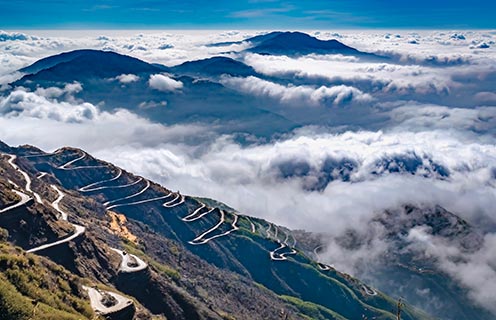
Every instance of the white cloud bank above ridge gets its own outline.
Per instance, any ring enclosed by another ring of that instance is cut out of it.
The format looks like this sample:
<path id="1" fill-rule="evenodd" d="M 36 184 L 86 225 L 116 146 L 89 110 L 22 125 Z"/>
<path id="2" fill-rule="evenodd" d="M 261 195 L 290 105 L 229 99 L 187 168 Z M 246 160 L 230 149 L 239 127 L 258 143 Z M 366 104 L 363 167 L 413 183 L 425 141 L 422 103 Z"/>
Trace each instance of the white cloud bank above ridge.
<path id="1" fill-rule="evenodd" d="M 13 145 L 29 143 L 50 150 L 65 146 L 77 146 L 92 152 L 107 148 L 109 144 L 120 146 L 127 145 L 152 146 L 169 141 L 179 143 L 191 136 L 209 136 L 206 128 L 198 125 L 187 125 L 165 126 L 151 122 L 123 109 L 119 109 L 114 112 L 105 112 L 100 110 L 98 106 L 71 97 L 65 101 L 58 100 L 61 88 L 46 88 L 42 90 L 38 88 L 35 92 L 28 92 L 22 89 L 15 90 L 6 96 L 0 97 L 0 138 Z M 70 84 L 65 86 L 69 90 L 63 93 L 65 98 L 78 84 Z"/>
<path id="2" fill-rule="evenodd" d="M 371 96 L 353 87 L 342 85 L 330 87 L 322 86 L 317 88 L 309 86 L 304 86 L 282 85 L 252 76 L 245 78 L 224 76 L 221 80 L 221 83 L 226 86 L 242 92 L 258 96 L 273 98 L 283 103 L 294 105 L 299 104 L 303 106 L 312 105 L 330 104 L 335 105 L 340 105 L 352 102 L 360 103 L 361 102 L 369 102 L 373 100 Z"/>

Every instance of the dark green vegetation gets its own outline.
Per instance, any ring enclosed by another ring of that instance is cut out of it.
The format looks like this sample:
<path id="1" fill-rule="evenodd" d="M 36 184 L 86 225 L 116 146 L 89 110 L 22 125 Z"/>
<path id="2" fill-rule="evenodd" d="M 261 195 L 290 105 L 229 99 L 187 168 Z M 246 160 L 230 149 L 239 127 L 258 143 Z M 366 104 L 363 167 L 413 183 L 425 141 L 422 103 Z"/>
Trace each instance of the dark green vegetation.
<path id="1" fill-rule="evenodd" d="M 62 267 L 45 258 L 26 253 L 21 248 L 15 247 L 0 239 L 0 319 L 63 319 L 72 320 L 93 318 L 94 314 L 86 298 L 81 289 L 82 279 L 69 272 Z"/>
<path id="2" fill-rule="evenodd" d="M 136 318 L 148 318 L 153 314 L 172 319 L 360 319 L 396 319 L 396 300 L 366 287 L 357 279 L 331 268 L 324 270 L 296 245 L 290 230 L 271 224 L 266 221 L 241 215 L 226 206 L 217 206 L 217 202 L 179 196 L 158 185 L 135 176 L 109 164 L 95 159 L 78 149 L 64 148 L 53 154 L 45 154 L 31 146 L 5 150 L 17 154 L 16 164 L 31 177 L 33 190 L 42 196 L 43 204 L 31 201 L 19 210 L 5 213 L 1 226 L 8 229 L 8 240 L 26 249 L 64 237 L 74 232 L 72 223 L 86 227 L 86 231 L 72 241 L 37 252 L 60 265 L 52 264 L 74 279 L 85 278 L 90 282 L 103 285 L 133 298 L 136 306 Z M 65 312 L 86 315 L 92 314 L 82 300 L 88 302 L 77 280 L 61 282 L 54 276 L 53 282 L 64 288 L 51 287 L 53 294 L 44 303 Z M 127 273 L 118 271 L 121 258 L 109 248 L 120 248 L 143 259 L 149 266 L 143 271 Z M 8 164 L 6 155 L 0 158 L 0 167 L 4 169 L 2 179 L 10 179 L 24 187 L 23 177 Z M 57 214 L 51 205 L 59 196 L 51 185 L 56 186 L 65 194 L 59 205 L 69 216 L 69 222 L 57 220 Z M 30 278 L 30 273 L 43 274 L 32 268 L 28 255 L 26 261 L 18 264 L 18 278 Z M 408 306 L 404 309 L 402 319 L 430 319 L 423 313 Z M 16 226 L 14 217 L 24 213 L 25 225 L 30 226 L 31 235 Z M 81 299 L 75 304 L 68 296 L 70 292 Z M 21 305 L 20 310 L 33 310 Z M 67 309 L 60 299 L 72 307 Z M 41 171 L 47 174 L 37 179 Z"/>

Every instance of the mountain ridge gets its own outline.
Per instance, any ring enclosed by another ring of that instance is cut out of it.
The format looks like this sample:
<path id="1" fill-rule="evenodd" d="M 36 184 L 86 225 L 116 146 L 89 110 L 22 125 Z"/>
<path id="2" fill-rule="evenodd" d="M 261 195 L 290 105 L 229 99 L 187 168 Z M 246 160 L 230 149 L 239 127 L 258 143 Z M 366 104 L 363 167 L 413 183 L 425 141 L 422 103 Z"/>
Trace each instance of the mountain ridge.
<path id="1" fill-rule="evenodd" d="M 38 253 L 49 257 L 72 272 L 113 285 L 127 293 L 135 296 L 143 305 L 154 313 L 163 313 L 170 319 L 181 319 L 188 308 L 199 311 L 186 319 L 215 319 L 222 309 L 249 319 L 253 317 L 242 311 L 245 306 L 228 303 L 223 305 L 213 299 L 220 293 L 207 288 L 214 312 L 210 311 L 194 290 L 200 283 L 188 288 L 183 272 L 192 275 L 191 262 L 200 263 L 215 274 L 227 277 L 239 285 L 248 286 L 245 294 L 258 295 L 259 303 L 271 301 L 288 312 L 292 320 L 306 315 L 317 319 L 343 318 L 354 319 L 362 314 L 377 315 L 384 319 L 394 319 L 389 310 L 395 306 L 395 302 L 353 278 L 330 268 L 322 268 L 291 245 L 295 244 L 285 229 L 262 220 L 217 208 L 210 208 L 194 199 L 171 191 L 92 157 L 80 149 L 63 148 L 49 154 L 36 152 L 34 148 L 15 148 L 17 158 L 13 161 L 23 171 L 34 177 L 32 187 L 42 198 L 41 206 L 45 206 L 50 198 L 52 207 L 67 212 L 69 222 L 86 227 L 86 231 L 75 240 Z M 116 272 L 116 254 L 109 251 L 108 246 L 120 247 L 149 263 L 146 270 L 129 274 Z M 140 239 L 137 243 L 119 240 L 119 236 L 109 232 L 106 226 L 112 212 L 125 217 L 128 230 Z M 422 319 L 427 317 L 409 307 L 405 307 L 404 319 Z M 232 299 L 240 293 L 226 282 L 222 297 Z M 138 283 L 147 283 L 155 294 L 156 304 L 142 289 Z M 196 278 L 201 277 L 210 286 L 217 287 L 213 278 L 202 272 Z M 319 306 L 311 316 L 303 306 L 303 301 Z M 260 311 L 268 319 L 277 319 L 279 315 Z M 12 172 L 6 163 L 7 175 L 17 176 L 20 171 Z M 264 293 L 253 284 L 259 283 L 270 291 Z M 127 278 L 144 277 L 141 281 L 128 282 Z M 184 306 L 176 309 L 170 309 L 171 303 Z M 166 247 L 175 248 L 180 254 L 175 254 Z M 158 246 L 153 243 L 168 243 L 167 247 Z M 9 227 L 10 239 L 16 235 Z M 21 178 L 16 178 L 18 186 L 23 184 Z M 167 289 L 177 293 L 166 295 Z M 297 273 L 305 282 L 294 277 Z M 313 283 L 311 291 L 307 283 Z M 326 299 L 330 294 L 334 299 Z"/>
<path id="2" fill-rule="evenodd" d="M 19 81 L 34 80 L 55 80 L 63 78 L 65 82 L 82 80 L 91 77 L 109 78 L 125 74 L 158 73 L 164 71 L 160 68 L 152 65 L 139 59 L 109 51 L 84 49 L 61 53 L 57 55 L 44 58 L 18 71 L 27 74 Z"/>

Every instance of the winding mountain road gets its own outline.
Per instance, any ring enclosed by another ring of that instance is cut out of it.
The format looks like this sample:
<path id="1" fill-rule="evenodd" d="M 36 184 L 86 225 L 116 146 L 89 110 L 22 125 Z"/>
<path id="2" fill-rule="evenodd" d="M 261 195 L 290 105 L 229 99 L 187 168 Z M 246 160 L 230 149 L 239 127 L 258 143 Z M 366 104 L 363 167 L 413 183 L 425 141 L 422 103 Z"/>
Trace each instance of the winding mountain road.
<path id="1" fill-rule="evenodd" d="M 318 262 L 317 261 L 317 265 L 319 269 L 324 271 L 328 271 L 334 269 L 331 266 Z"/>
<path id="2" fill-rule="evenodd" d="M 70 167 L 72 168 L 67 167 L 75 163 L 80 160 L 81 160 L 87 156 L 87 154 L 83 152 L 83 154 L 79 157 L 75 159 L 71 160 L 64 164 L 58 167 L 57 168 L 57 169 L 64 170 L 74 170 L 85 169 L 98 168 L 102 168 L 106 167 L 104 165 L 84 166 Z"/>
<path id="3" fill-rule="evenodd" d="M 318 245 L 320 246 L 315 247 L 313 251 L 314 254 L 317 261 L 321 260 L 320 259 L 320 254 L 318 253 L 319 249 L 320 249 L 324 246 L 322 245 Z"/>
<path id="4" fill-rule="evenodd" d="M 168 208 L 172 208 L 182 204 L 185 202 L 185 197 L 179 193 L 176 193 L 176 197 L 173 199 L 169 201 L 164 203 L 163 206 L 163 207 Z M 179 202 L 176 201 L 179 200 Z"/>
<path id="5" fill-rule="evenodd" d="M 58 169 L 67 169 L 67 167 L 78 161 L 83 159 L 87 155 L 83 153 L 83 155 L 75 159 L 71 160 L 64 164 L 58 167 Z"/>
<path id="6" fill-rule="evenodd" d="M 270 233 L 272 226 L 272 224 L 270 223 L 268 223 L 268 228 L 266 230 L 267 236 L 268 238 L 272 238 L 271 235 L 271 231 Z"/>
<path id="7" fill-rule="evenodd" d="M 373 289 L 365 285 L 362 285 L 362 288 L 367 295 L 372 296 L 376 296 L 377 294 L 377 292 Z"/>
<path id="8" fill-rule="evenodd" d="M 215 210 L 215 208 L 211 208 L 208 210 L 200 214 L 197 214 L 203 209 L 208 207 L 206 205 L 202 203 L 200 207 L 198 208 L 192 213 L 185 217 L 181 218 L 182 221 L 188 222 L 192 222 L 197 220 L 200 219 L 206 215 L 207 215 Z"/>
<path id="9" fill-rule="evenodd" d="M 147 191 L 151 185 L 150 181 L 148 180 L 146 180 L 146 184 L 144 188 L 137 192 L 128 196 L 105 202 L 105 203 L 102 204 L 105 206 L 107 206 L 111 204 L 119 201 L 131 199 L 140 195 Z"/>
<path id="10" fill-rule="evenodd" d="M 214 239 L 221 237 L 226 236 L 240 228 L 236 225 L 239 217 L 235 214 L 233 214 L 234 218 L 232 223 L 231 225 L 231 229 L 221 234 L 215 235 L 211 237 L 207 238 L 204 238 L 206 235 L 214 231 L 220 227 L 225 221 L 225 214 L 223 210 L 220 210 L 221 216 L 219 223 L 215 225 L 215 226 L 201 234 L 191 241 L 188 242 L 189 244 L 194 245 L 200 245 L 205 244 Z"/>
<path id="11" fill-rule="evenodd" d="M 68 220 L 68 216 L 67 213 L 66 213 L 60 209 L 59 205 L 60 201 L 64 198 L 65 195 L 59 190 L 57 186 L 53 185 L 50 186 L 58 193 L 58 198 L 52 203 L 52 207 L 57 210 L 60 214 L 59 219 L 66 221 Z"/>
<path id="12" fill-rule="evenodd" d="M 83 289 L 87 291 L 90 301 L 91 306 L 94 311 L 104 316 L 120 311 L 134 303 L 129 299 L 123 296 L 113 292 L 105 291 L 99 289 L 83 286 Z M 103 304 L 104 295 L 109 295 L 113 297 L 117 302 L 113 305 L 108 307 Z"/>
<path id="13" fill-rule="evenodd" d="M 287 258 L 281 255 L 277 254 L 277 251 L 284 249 L 287 246 L 283 243 L 280 243 L 280 246 L 274 250 L 269 252 L 269 253 L 271 260 L 280 261 L 287 260 Z"/>
<path id="14" fill-rule="evenodd" d="M 93 288 L 83 286 L 83 290 L 87 290 L 91 305 L 94 311 L 102 315 L 108 315 L 122 310 L 133 304 L 132 300 L 112 292 L 103 291 Z M 137 272 L 145 269 L 149 266 L 142 260 L 134 255 L 126 254 L 120 250 L 111 248 L 122 257 L 120 268 L 120 272 Z M 28 253 L 34 253 L 69 242 L 83 234 L 85 231 L 85 227 L 76 224 L 72 224 L 75 230 L 71 236 L 27 250 Z M 38 203 L 43 203 L 41 197 L 31 189 L 31 180 L 28 174 L 22 170 L 16 165 L 15 161 L 18 157 L 15 155 L 9 155 L 8 163 L 25 178 L 26 182 L 25 190 L 34 195 Z M 50 185 L 58 194 L 57 199 L 50 204 L 59 214 L 59 220 L 68 221 L 68 214 L 60 208 L 60 203 L 65 195 L 56 185 Z M 21 206 L 25 204 L 33 198 L 17 190 L 11 190 L 17 194 L 22 198 L 19 202 L 1 210 L 0 214 Z M 82 156 L 69 162 L 57 168 L 65 170 L 69 170 L 96 167 L 94 166 L 67 168 L 67 167 L 85 157 L 86 153 Z M 101 183 L 115 180 L 120 177 L 122 172 L 119 168 L 119 174 L 115 177 L 106 181 L 92 184 L 80 189 L 80 191 L 87 191 L 91 188 Z M 112 296 L 116 303 L 108 307 L 103 304 L 105 294 Z M 48 173 L 42 172 L 36 179 L 42 179 Z M 52 154 L 36 155 L 31 156 L 48 156 L 60 152 L 60 150 Z M 143 193 L 149 186 L 149 182 L 147 182 L 147 187 L 138 194 Z M 95 188 L 102 189 L 105 187 Z M 128 199 L 133 196 L 124 198 Z M 136 196 L 139 194 L 132 195 Z"/>
<path id="15" fill-rule="evenodd" d="M 92 183 L 86 186 L 79 188 L 78 191 L 83 192 L 88 192 L 111 188 L 111 186 L 101 187 L 94 187 L 96 186 L 105 183 L 109 182 L 114 181 L 120 178 L 122 174 L 122 170 L 118 167 L 118 174 L 114 177 L 113 178 Z M 114 186 L 114 188 L 119 187 L 121 188 L 125 186 Z"/>
<path id="16" fill-rule="evenodd" d="M 148 266 L 145 262 L 138 257 L 134 255 L 130 254 L 118 249 L 112 248 L 110 249 L 117 253 L 121 256 L 121 264 L 119 270 L 122 272 L 127 273 L 131 273 L 140 271 L 146 269 Z"/>
<path id="17" fill-rule="evenodd" d="M 313 252 L 315 256 L 315 260 L 319 269 L 325 271 L 333 270 L 334 269 L 332 265 L 331 266 L 323 263 L 319 262 L 321 260 L 320 255 L 318 252 L 324 245 L 320 245 L 314 248 Z"/>
<path id="18" fill-rule="evenodd" d="M 16 158 L 17 160 L 17 155 L 7 155 L 11 158 L 7 161 L 14 169 L 23 175 L 24 178 L 26 182 L 25 190 L 30 193 L 32 193 L 38 203 L 43 203 L 41 197 L 35 192 L 31 189 L 31 184 L 32 182 L 29 176 L 26 172 L 22 170 L 15 163 Z"/>
<path id="19" fill-rule="evenodd" d="M 113 205 L 106 208 L 108 210 L 110 210 L 118 207 L 131 206 L 142 204 L 155 201 L 162 200 L 167 198 L 170 197 L 170 194 L 167 195 L 148 199 L 132 202 L 126 203 Z"/>
<path id="20" fill-rule="evenodd" d="M 280 261 L 287 260 L 286 256 L 295 254 L 298 252 L 293 248 L 288 246 L 287 242 L 289 239 L 289 234 L 287 233 L 284 241 L 282 242 L 276 239 L 276 240 L 280 245 L 279 247 L 274 250 L 269 252 L 269 257 L 270 255 L 271 260 Z M 290 252 L 282 253 L 277 252 L 281 250 L 286 248 L 290 248 Z M 275 227 L 276 231 L 279 228 Z"/>
<path id="21" fill-rule="evenodd" d="M 32 253 L 47 249 L 73 240 L 81 235 L 85 232 L 85 227 L 75 224 L 70 223 L 75 228 L 75 232 L 70 236 L 66 238 L 50 243 L 46 244 L 27 250 L 28 253 Z M 51 185 L 52 188 L 58 192 L 58 198 L 50 205 L 56 210 L 60 213 L 59 219 L 67 221 L 68 217 L 67 213 L 60 209 L 59 204 L 62 199 L 63 199 L 64 195 L 55 185 Z"/>
<path id="22" fill-rule="evenodd" d="M 49 173 L 46 172 L 42 172 L 35 178 L 40 179 L 47 175 Z"/>
<path id="23" fill-rule="evenodd" d="M 11 190 L 22 198 L 21 199 L 19 202 L 18 202 L 5 208 L 0 210 L 0 214 L 7 212 L 16 208 L 20 207 L 24 205 L 32 199 L 31 197 L 21 192 L 14 189 Z"/>
<path id="24" fill-rule="evenodd" d="M 72 224 L 75 229 L 75 232 L 70 237 L 59 240 L 55 242 L 43 245 L 26 251 L 26 252 L 31 253 L 37 252 L 43 250 L 71 241 L 81 235 L 85 232 L 85 227 L 79 225 L 73 224 Z"/>
<path id="25" fill-rule="evenodd" d="M 256 233 L 256 227 L 255 225 L 250 218 L 247 217 L 249 216 L 245 216 L 245 218 L 249 221 L 251 229 L 252 234 L 253 233 Z"/>

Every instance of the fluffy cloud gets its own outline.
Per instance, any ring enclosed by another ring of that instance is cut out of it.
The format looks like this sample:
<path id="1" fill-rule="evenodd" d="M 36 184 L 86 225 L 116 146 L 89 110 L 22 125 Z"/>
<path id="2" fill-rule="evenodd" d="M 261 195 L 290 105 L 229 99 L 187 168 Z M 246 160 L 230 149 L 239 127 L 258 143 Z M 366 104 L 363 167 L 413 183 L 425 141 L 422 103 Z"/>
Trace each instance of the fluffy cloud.
<path id="1" fill-rule="evenodd" d="M 140 78 L 137 76 L 133 74 L 123 74 L 116 77 L 116 78 L 120 83 L 125 84 L 126 84 L 138 81 Z"/>
<path id="2" fill-rule="evenodd" d="M 185 125 L 165 126 L 153 123 L 126 110 L 118 110 L 112 113 L 102 111 L 96 106 L 86 102 L 78 101 L 67 102 L 48 97 L 53 89 L 49 88 L 43 92 L 46 96 L 40 95 L 41 91 L 35 92 L 28 92 L 18 89 L 6 96 L 0 98 L 0 135 L 3 140 L 14 146 L 28 142 L 51 151 L 63 145 L 68 146 L 78 146 L 90 152 L 97 152 L 106 148 L 110 144 L 121 147 L 135 145 L 142 147 L 147 146 L 154 146 L 171 141 L 178 144 L 190 142 L 191 137 L 206 139 L 210 139 L 211 134 L 208 129 L 198 125 Z"/>
<path id="3" fill-rule="evenodd" d="M 480 107 L 472 109 L 466 108 L 450 108 L 442 106 L 421 104 L 410 102 L 411 103 L 402 104 L 395 107 L 388 113 L 392 121 L 403 130 L 418 131 L 429 129 L 442 129 L 449 130 L 455 128 L 479 134 L 494 134 L 496 129 L 496 107 Z"/>
<path id="4" fill-rule="evenodd" d="M 55 87 L 50 87 L 46 88 L 38 87 L 35 92 L 37 95 L 42 96 L 49 99 L 52 98 L 59 98 L 66 94 L 66 100 L 73 100 L 73 95 L 82 91 L 83 90 L 82 85 L 78 82 L 66 84 L 63 88 Z"/>
<path id="5" fill-rule="evenodd" d="M 31 39 L 31 37 L 25 34 L 16 32 L 11 32 L 11 33 L 3 31 L 0 30 L 0 42 L 11 41 L 18 41 L 16 40 L 24 41 L 30 39 Z"/>
<path id="6" fill-rule="evenodd" d="M 454 85 L 450 75 L 443 70 L 442 72 L 431 67 L 424 67 L 417 65 L 400 65 L 392 63 L 359 63 L 352 61 L 341 61 L 315 56 L 307 56 L 296 58 L 281 56 L 268 56 L 253 54 L 249 54 L 244 57 L 244 61 L 261 73 L 271 76 L 299 79 L 316 82 L 323 82 L 333 84 L 350 84 L 361 87 L 376 94 L 381 92 L 389 95 L 393 93 L 401 95 L 412 94 L 428 95 L 437 94 L 444 94 Z"/>
<path id="7" fill-rule="evenodd" d="M 183 87 L 183 83 L 181 81 L 177 81 L 165 75 L 159 74 L 154 74 L 156 75 L 151 75 L 149 81 L 149 86 L 160 91 L 174 91 L 182 88 Z"/>
<path id="8" fill-rule="evenodd" d="M 370 222 L 382 211 L 408 204 L 421 207 L 440 205 L 462 217 L 491 236 L 495 234 L 496 218 L 493 213 L 493 205 L 496 200 L 495 181 L 496 154 L 493 140 L 483 142 L 477 135 L 465 134 L 462 126 L 459 132 L 427 129 L 417 132 L 395 130 L 388 132 L 348 132 L 336 134 L 310 128 L 300 130 L 291 137 L 274 142 L 243 146 L 224 136 L 208 142 L 201 147 L 172 143 L 162 143 L 154 147 L 131 148 L 123 146 L 98 151 L 97 155 L 188 194 L 205 196 L 220 200 L 244 213 L 264 218 L 284 225 L 334 235 L 325 239 L 326 251 L 321 254 L 322 261 L 333 264 L 340 270 L 359 275 L 364 265 L 373 268 L 375 263 L 380 263 L 392 245 L 384 236 L 385 230 Z M 462 252 L 450 261 L 433 253 L 429 257 L 436 259 L 438 268 L 452 277 L 470 292 L 470 297 L 477 303 L 492 311 L 493 296 L 487 295 L 491 288 L 478 288 L 484 280 L 491 281 L 495 273 L 490 268 L 493 254 L 487 250 L 493 246 L 488 243 L 477 251 L 468 255 Z M 338 240 L 350 230 L 366 235 L 366 241 L 357 248 L 347 248 Z M 451 248 L 457 244 L 447 243 L 442 247 L 435 242 L 434 248 Z M 466 272 L 472 268 L 485 273 Z M 412 245 L 421 240 L 411 238 Z"/>
<path id="9" fill-rule="evenodd" d="M 372 100 L 371 96 L 362 92 L 356 88 L 342 85 L 330 87 L 322 86 L 316 88 L 309 86 L 295 86 L 289 85 L 285 86 L 255 77 L 251 76 L 246 78 L 230 77 L 224 77 L 221 81 L 224 85 L 243 92 L 259 96 L 263 96 L 273 98 L 278 100 L 282 103 L 286 103 L 294 105 L 298 104 L 309 105 L 318 105 L 325 104 L 340 105 L 353 102 L 368 102 Z"/>
<path id="10" fill-rule="evenodd" d="M 47 99 L 45 96 L 54 97 L 58 97 L 67 91 L 56 88 L 51 88 L 47 89 L 41 89 L 36 93 L 20 90 L 16 90 L 0 100 L 0 114 L 6 118 L 25 117 L 43 119 L 50 119 L 65 122 L 82 122 L 93 119 L 97 116 L 98 112 L 97 108 L 93 105 L 89 103 L 72 104 L 68 102 L 60 102 Z M 70 91 L 75 90 L 70 84 L 68 89 Z M 38 95 L 43 94 L 44 96 Z"/>

